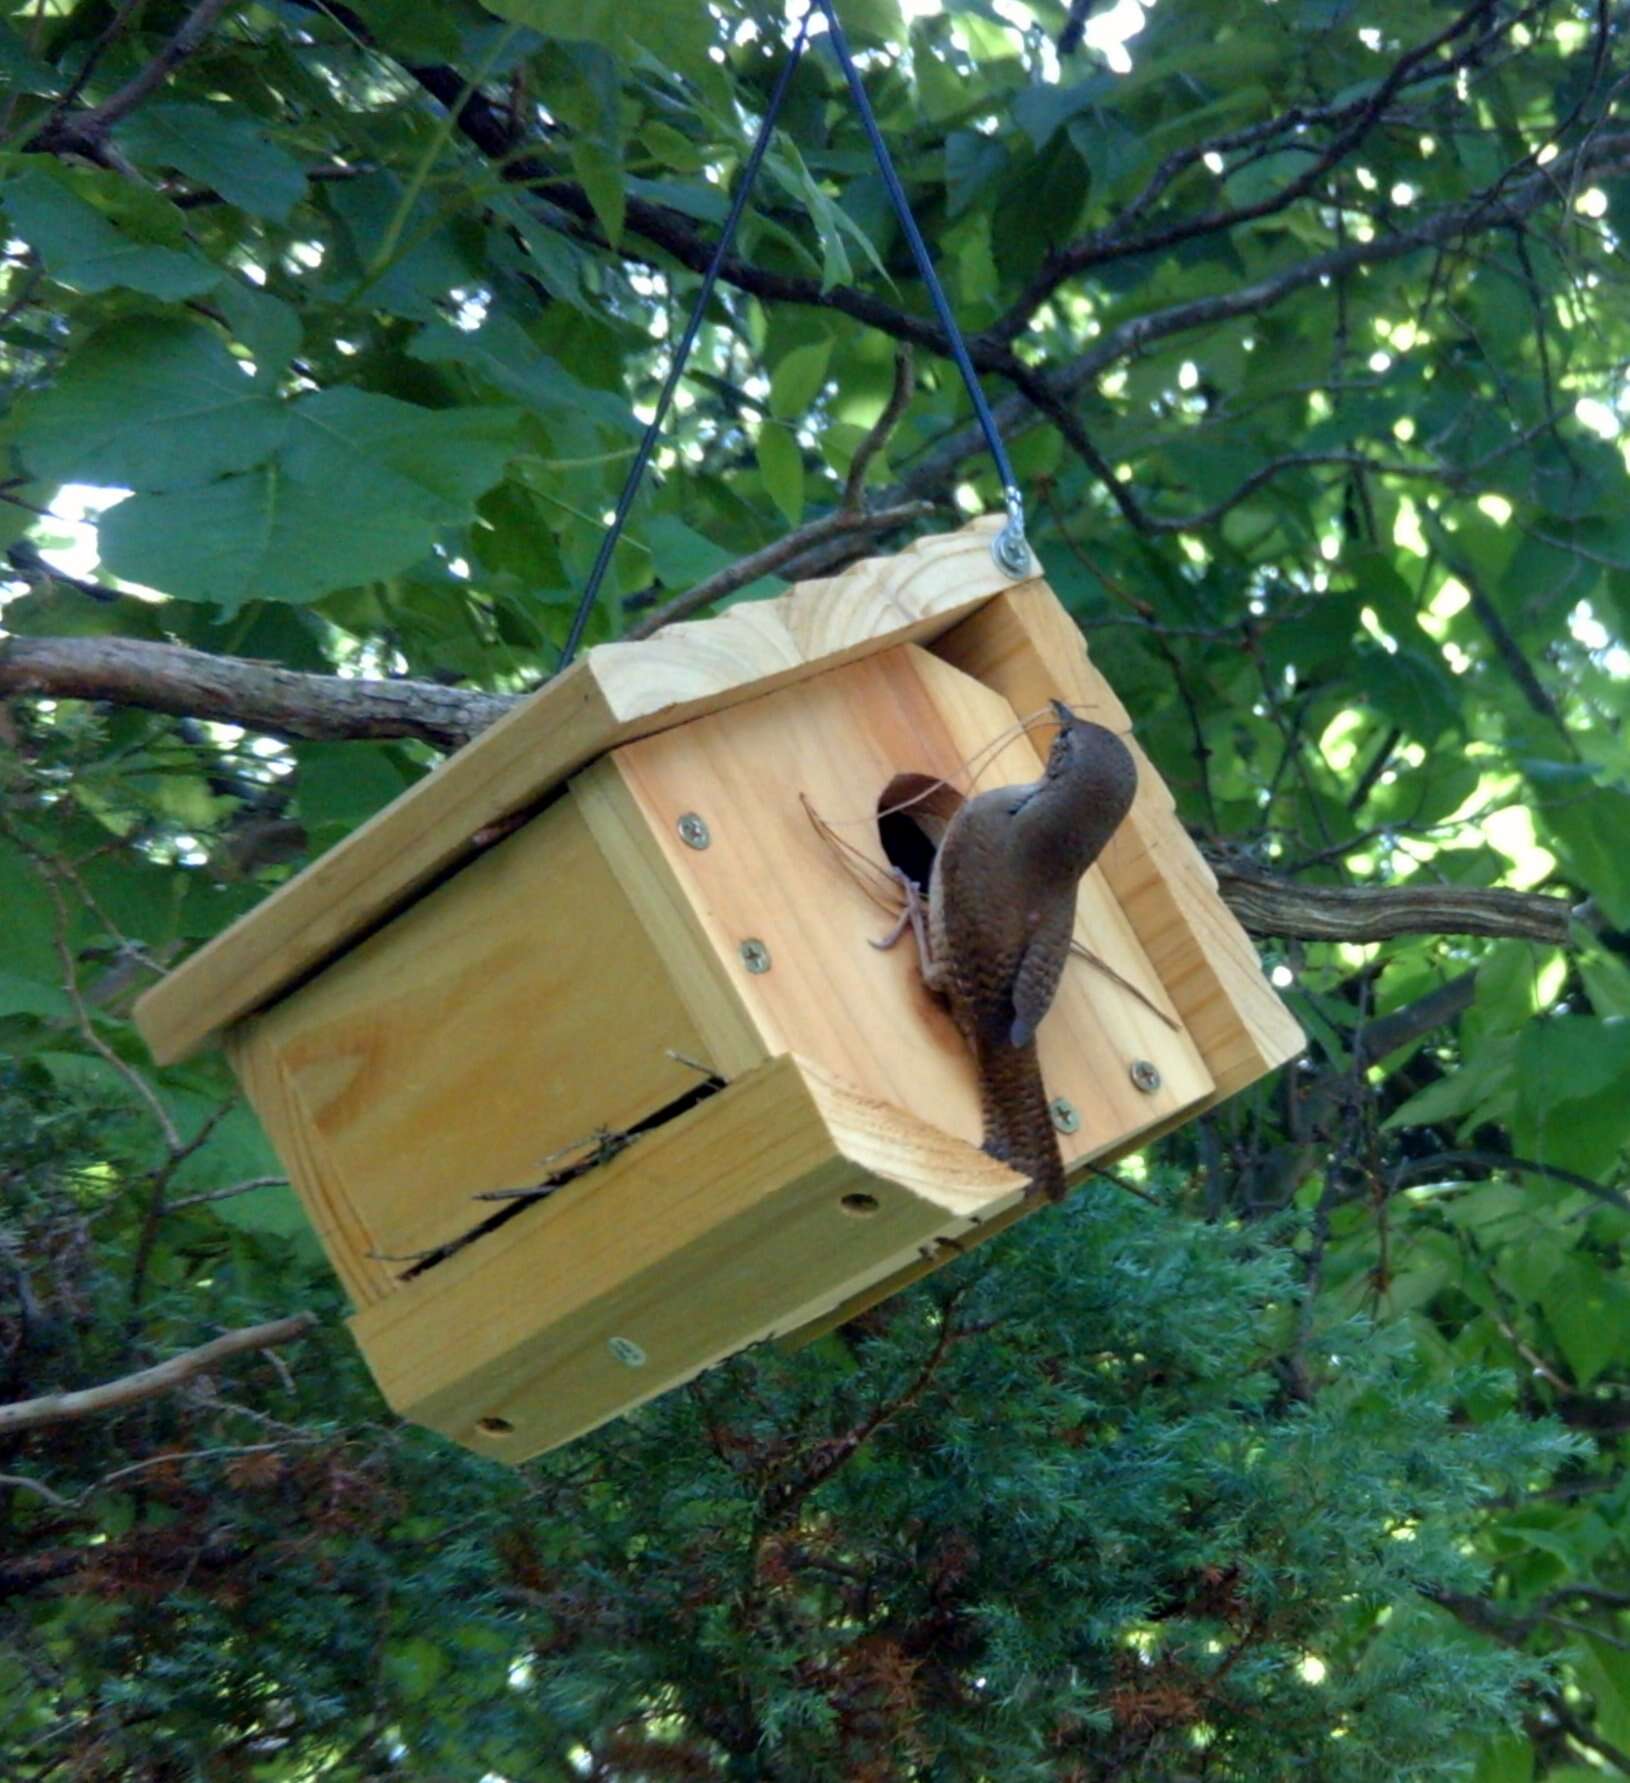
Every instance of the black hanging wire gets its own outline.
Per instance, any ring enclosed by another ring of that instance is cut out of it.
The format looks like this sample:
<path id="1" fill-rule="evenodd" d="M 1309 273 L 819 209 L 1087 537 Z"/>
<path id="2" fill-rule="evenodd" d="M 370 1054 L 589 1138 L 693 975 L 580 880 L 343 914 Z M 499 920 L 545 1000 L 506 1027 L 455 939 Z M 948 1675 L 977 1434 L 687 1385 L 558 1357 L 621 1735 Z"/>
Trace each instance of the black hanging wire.
<path id="1" fill-rule="evenodd" d="M 832 45 L 871 144 L 880 172 L 973 405 L 975 414 L 1002 481 L 1008 521 L 992 546 L 999 564 L 1013 574 L 1022 574 L 1029 567 L 1021 494 L 991 411 L 868 100 L 832 0 L 809 0 L 770 98 L 721 233 L 680 340 L 676 346 L 651 420 L 646 428 L 575 611 L 556 671 L 566 668 L 576 654 L 601 585 L 662 428 L 667 413 L 767 149 L 783 100 L 807 44 L 809 28 L 818 10 L 825 17 Z"/>

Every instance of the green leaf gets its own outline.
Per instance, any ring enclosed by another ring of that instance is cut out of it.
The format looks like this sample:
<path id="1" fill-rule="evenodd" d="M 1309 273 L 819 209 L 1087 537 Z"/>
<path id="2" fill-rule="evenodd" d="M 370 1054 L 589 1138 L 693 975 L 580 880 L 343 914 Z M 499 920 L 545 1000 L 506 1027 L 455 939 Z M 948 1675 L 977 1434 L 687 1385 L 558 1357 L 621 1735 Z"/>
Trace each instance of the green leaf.
<path id="1" fill-rule="evenodd" d="M 1597 779 L 1595 770 L 1579 764 L 1529 760 L 1522 766 L 1537 795 L 1542 839 L 1554 847 L 1568 868 L 1602 906 L 1615 926 L 1630 926 L 1630 851 L 1623 846 L 1623 838 L 1630 834 L 1630 790 Z"/>
<path id="2" fill-rule="evenodd" d="M 441 321 L 428 324 L 415 336 L 408 350 L 416 358 L 430 363 L 451 362 L 465 364 L 510 396 L 547 415 L 581 417 L 585 415 L 608 429 L 637 438 L 644 431 L 625 401 L 610 392 L 583 385 L 537 345 L 513 318 L 499 314 L 490 316 L 478 330 L 463 330 Z"/>
<path id="3" fill-rule="evenodd" d="M 1520 1039 L 1518 1058 L 1522 1105 L 1531 1109 L 1584 1100 L 1630 1080 L 1630 1020 L 1577 1015 L 1562 1015 L 1536 1021 L 1525 1028 Z"/>
<path id="4" fill-rule="evenodd" d="M 190 322 L 136 318 L 112 324 L 90 337 L 68 360 L 54 383 L 23 407 L 17 439 L 27 462 L 38 477 L 155 490 L 202 482 L 249 467 L 270 455 L 283 436 L 287 413 L 258 380 L 251 379 L 213 331 Z"/>
<path id="5" fill-rule="evenodd" d="M 292 306 L 248 283 L 231 280 L 224 283 L 214 300 L 236 339 L 252 356 L 258 381 L 274 387 L 299 349 L 302 337 L 300 316 Z"/>
<path id="6" fill-rule="evenodd" d="M 573 169 L 589 200 L 611 246 L 617 247 L 621 239 L 627 200 L 623 163 L 620 155 L 589 139 L 578 137 L 571 144 L 571 158 Z"/>
<path id="7" fill-rule="evenodd" d="M 999 140 L 973 131 L 956 131 L 948 138 L 945 147 L 945 168 L 949 218 L 956 219 L 976 203 L 991 186 L 1007 169 L 1009 158 L 1006 148 Z"/>
<path id="8" fill-rule="evenodd" d="M 1519 1036 L 1517 1046 L 1517 1097 L 1512 1136 L 1519 1154 L 1592 1176 L 1609 1168 L 1630 1139 L 1630 1101 L 1623 1089 L 1630 1076 L 1630 1019 L 1565 1015 L 1534 1021 Z"/>
<path id="9" fill-rule="evenodd" d="M 117 145 L 136 165 L 172 168 L 215 191 L 228 202 L 259 217 L 282 222 L 306 193 L 306 180 L 300 165 L 274 142 L 259 122 L 246 112 L 217 105 L 174 101 L 146 103 L 127 118 L 114 133 Z"/>
<path id="10" fill-rule="evenodd" d="M 215 602 L 229 613 L 253 599 L 301 601 L 403 570 L 428 551 L 439 527 L 470 519 L 476 498 L 499 479 L 513 446 L 515 412 L 488 409 L 426 410 L 388 397 L 333 389 L 301 398 L 291 409 L 288 436 L 277 456 L 257 470 L 198 489 L 132 497 L 105 516 L 100 530 L 103 559 L 116 574 L 184 599 Z"/>
<path id="11" fill-rule="evenodd" d="M 802 514 L 804 501 L 804 477 L 801 451 L 791 430 L 780 424 L 765 422 L 760 429 L 757 444 L 757 461 L 767 491 L 790 525 L 797 526 Z"/>
<path id="12" fill-rule="evenodd" d="M 299 782 L 297 788 L 298 814 L 312 835 L 314 847 L 327 847 L 393 801 L 411 783 L 403 772 L 399 752 L 389 745 L 356 743 L 307 744 L 301 749 Z"/>
<path id="13" fill-rule="evenodd" d="M 1605 954 L 1597 957 L 1578 960 L 1578 969 L 1594 1012 L 1599 1016 L 1630 1018 L 1630 967 L 1617 957 Z"/>
<path id="14" fill-rule="evenodd" d="M 411 199 L 401 179 L 384 171 L 327 186 L 323 201 L 345 224 L 344 250 L 330 283 L 338 300 L 423 321 L 441 314 L 450 291 L 480 282 L 484 271 L 471 222 L 422 192 Z"/>
<path id="15" fill-rule="evenodd" d="M 1437 658 L 1403 645 L 1391 653 L 1375 645 L 1361 646 L 1356 652 L 1355 676 L 1380 711 L 1419 742 L 1432 743 L 1449 731 L 1463 727 L 1458 690 L 1452 677 Z"/>
<path id="16" fill-rule="evenodd" d="M 1614 1360 L 1626 1355 L 1627 1316 L 1630 1312 L 1630 1293 L 1596 1262 L 1578 1254 L 1568 1258 L 1550 1280 L 1541 1307 L 1577 1384 L 1587 1386 Z"/>
<path id="17" fill-rule="evenodd" d="M 707 51 L 714 37 L 706 8 L 663 5 L 632 6 L 625 0 L 480 0 L 486 8 L 499 17 L 526 25 L 549 37 L 565 41 L 596 43 L 624 61 L 634 59 L 641 49 L 648 51 L 657 63 L 695 76 L 706 72 Z"/>
<path id="18" fill-rule="evenodd" d="M 87 184 L 91 176 L 79 169 L 72 185 L 62 173 L 34 168 L 0 186 L 0 196 L 14 232 L 35 249 L 54 280 L 83 292 L 94 293 L 124 287 L 173 301 L 200 295 L 220 282 L 222 270 L 189 251 L 154 244 L 135 230 L 153 225 L 153 214 L 124 192 L 114 193 Z M 180 212 L 168 206 L 175 219 L 175 237 L 182 240 Z M 82 194 L 95 190 L 105 202 L 101 209 Z M 153 205 L 165 203 L 151 194 Z M 117 182 L 112 174 L 98 177 Z"/>
<path id="19" fill-rule="evenodd" d="M 22 39 L 10 25 L 0 21 L 0 76 L 4 76 L 4 84 L 15 92 L 54 96 L 61 92 L 64 82 L 62 77 L 47 63 L 34 56 Z"/>
<path id="20" fill-rule="evenodd" d="M 800 420 L 808 414 L 825 381 L 832 345 L 829 338 L 794 348 L 781 359 L 771 378 L 769 400 L 770 414 L 779 421 Z"/>
<path id="21" fill-rule="evenodd" d="M 1516 1039 L 1509 1037 L 1485 1041 L 1459 1069 L 1416 1094 L 1386 1119 L 1383 1131 L 1461 1119 L 1503 1118 L 1503 1111 L 1509 1107 L 1515 1085 Z"/>

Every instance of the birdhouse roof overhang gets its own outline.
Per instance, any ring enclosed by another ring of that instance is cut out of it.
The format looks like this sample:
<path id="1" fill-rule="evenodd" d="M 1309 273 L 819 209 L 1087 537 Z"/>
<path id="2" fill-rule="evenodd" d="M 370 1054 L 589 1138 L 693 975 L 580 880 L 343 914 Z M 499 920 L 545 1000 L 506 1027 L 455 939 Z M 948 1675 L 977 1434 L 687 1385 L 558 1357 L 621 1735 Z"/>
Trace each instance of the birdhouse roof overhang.
<path id="1" fill-rule="evenodd" d="M 900 644 L 933 641 L 987 601 L 1024 581 L 1001 568 L 990 551 L 1002 517 L 986 516 L 953 533 L 923 538 L 893 557 L 864 560 L 832 578 L 802 581 L 777 598 L 737 605 L 715 619 L 671 625 L 648 640 L 599 645 L 505 715 L 153 987 L 135 1007 L 138 1026 L 160 1064 L 182 1059 L 217 1041 L 232 1025 L 283 997 L 464 865 L 521 818 L 540 808 L 580 769 L 609 750 Z"/>

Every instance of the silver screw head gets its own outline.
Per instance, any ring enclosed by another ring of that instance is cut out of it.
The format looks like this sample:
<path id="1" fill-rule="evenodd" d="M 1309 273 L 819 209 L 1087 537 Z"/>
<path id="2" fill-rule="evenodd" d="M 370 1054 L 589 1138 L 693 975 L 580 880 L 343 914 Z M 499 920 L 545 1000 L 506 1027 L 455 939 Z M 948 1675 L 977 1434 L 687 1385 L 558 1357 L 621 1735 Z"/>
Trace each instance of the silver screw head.
<path id="1" fill-rule="evenodd" d="M 754 974 L 765 974 L 771 969 L 771 958 L 769 950 L 764 942 L 756 938 L 749 938 L 742 941 L 739 946 L 739 953 L 747 970 Z"/>
<path id="2" fill-rule="evenodd" d="M 697 850 L 704 850 L 710 845 L 711 837 L 708 826 L 701 816 L 693 812 L 689 812 L 682 815 L 677 821 L 676 828 L 681 839 L 690 847 Z"/>
<path id="3" fill-rule="evenodd" d="M 615 1359 L 632 1369 L 645 1366 L 648 1360 L 647 1354 L 641 1346 L 633 1340 L 623 1336 L 612 1336 L 607 1341 L 607 1347 Z"/>
<path id="4" fill-rule="evenodd" d="M 1055 1129 L 1064 1134 L 1073 1134 L 1079 1130 L 1081 1123 L 1079 1112 L 1069 1099 L 1061 1096 L 1055 1098 L 1049 1103 L 1048 1112 Z"/>
<path id="5" fill-rule="evenodd" d="M 1161 1088 L 1162 1080 L 1161 1073 L 1152 1062 L 1140 1059 L 1132 1062 L 1129 1073 L 1132 1082 L 1139 1091 L 1146 1093 L 1153 1093 Z"/>
<path id="6" fill-rule="evenodd" d="M 1024 538 L 1007 527 L 994 540 L 993 553 L 1000 567 L 1012 576 L 1022 576 L 1030 569 L 1031 555 L 1028 545 Z"/>

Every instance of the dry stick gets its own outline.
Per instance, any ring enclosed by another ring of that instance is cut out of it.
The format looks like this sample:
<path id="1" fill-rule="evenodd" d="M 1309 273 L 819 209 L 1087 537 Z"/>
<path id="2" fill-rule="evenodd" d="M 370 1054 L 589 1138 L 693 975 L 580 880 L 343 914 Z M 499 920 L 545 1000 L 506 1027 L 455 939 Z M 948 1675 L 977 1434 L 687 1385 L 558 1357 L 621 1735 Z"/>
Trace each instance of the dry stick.
<path id="1" fill-rule="evenodd" d="M 317 1324 L 314 1314 L 302 1313 L 276 1321 L 236 1330 L 154 1366 L 87 1389 L 47 1395 L 0 1406 L 0 1437 L 47 1424 L 75 1420 L 151 1398 L 243 1351 L 268 1347 L 298 1338 Z"/>

